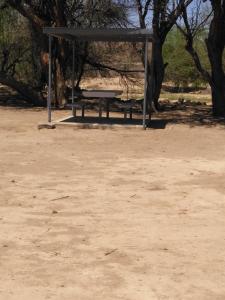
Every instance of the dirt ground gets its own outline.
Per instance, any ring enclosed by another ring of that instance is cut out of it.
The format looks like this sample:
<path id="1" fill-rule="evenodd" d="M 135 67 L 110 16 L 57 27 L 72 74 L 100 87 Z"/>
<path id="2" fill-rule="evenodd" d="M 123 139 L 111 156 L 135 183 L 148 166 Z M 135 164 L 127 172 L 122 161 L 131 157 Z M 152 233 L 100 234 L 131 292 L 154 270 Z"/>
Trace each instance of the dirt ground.
<path id="1" fill-rule="evenodd" d="M 46 111 L 39 109 L 20 109 L 0 107 L 0 290 L 0 300 L 41 300 L 45 299 L 64 300 L 135 300 L 174 299 L 221 300 L 225 298 L 225 129 L 222 125 L 206 124 L 197 124 L 192 127 L 184 122 L 168 123 L 164 129 L 138 130 L 77 130 L 66 128 L 36 130 L 38 122 L 46 119 Z M 56 117 L 61 117 L 64 112 L 58 111 Z"/>

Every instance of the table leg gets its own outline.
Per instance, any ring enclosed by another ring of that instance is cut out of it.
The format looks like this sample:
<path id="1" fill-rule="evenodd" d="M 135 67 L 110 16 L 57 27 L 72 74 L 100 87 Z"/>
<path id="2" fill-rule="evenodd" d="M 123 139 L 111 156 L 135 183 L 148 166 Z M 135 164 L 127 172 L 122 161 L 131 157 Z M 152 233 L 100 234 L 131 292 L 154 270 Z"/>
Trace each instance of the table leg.
<path id="1" fill-rule="evenodd" d="M 102 116 L 102 101 L 103 100 L 99 99 L 99 118 L 103 117 Z"/>
<path id="2" fill-rule="evenodd" d="M 110 103 L 108 102 L 110 102 L 108 98 L 106 101 L 106 117 L 109 118 L 109 109 Z"/>
<path id="3" fill-rule="evenodd" d="M 82 109 L 82 118 L 84 118 L 85 114 L 85 108 L 83 104 Z"/>

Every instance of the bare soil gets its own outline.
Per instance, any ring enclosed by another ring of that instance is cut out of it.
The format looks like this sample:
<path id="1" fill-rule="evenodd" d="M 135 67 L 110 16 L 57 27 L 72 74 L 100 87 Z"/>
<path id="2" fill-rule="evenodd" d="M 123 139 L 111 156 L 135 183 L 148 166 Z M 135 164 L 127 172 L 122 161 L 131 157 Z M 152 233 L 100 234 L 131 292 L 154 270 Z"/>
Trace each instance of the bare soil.
<path id="1" fill-rule="evenodd" d="M 175 299 L 220 300 L 225 299 L 225 137 L 224 126 L 218 124 L 211 119 L 209 113 L 202 117 L 205 107 L 187 107 L 177 111 L 175 105 L 170 112 L 166 109 L 159 117 L 168 121 L 164 129 L 137 130 L 74 130 L 70 128 L 59 128 L 52 130 L 37 130 L 37 123 L 46 119 L 46 111 L 39 109 L 0 108 L 0 271 L 0 300 L 41 300 L 45 299 L 64 300 L 134 300 Z M 56 118 L 65 115 L 65 111 L 56 111 Z"/>

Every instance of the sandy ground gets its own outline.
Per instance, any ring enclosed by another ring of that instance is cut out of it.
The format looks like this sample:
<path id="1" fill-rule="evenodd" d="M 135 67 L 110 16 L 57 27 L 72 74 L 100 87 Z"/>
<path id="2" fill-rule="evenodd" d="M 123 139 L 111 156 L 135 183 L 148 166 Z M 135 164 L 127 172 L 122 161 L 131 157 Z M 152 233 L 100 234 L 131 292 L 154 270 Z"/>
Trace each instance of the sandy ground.
<path id="1" fill-rule="evenodd" d="M 168 124 L 164 130 L 76 130 L 64 128 L 37 130 L 37 123 L 46 119 L 46 112 L 42 110 L 0 108 L 0 285 L 0 300 L 41 300 L 45 299 L 64 300 L 134 300 L 177 299 L 219 300 L 225 299 L 225 136 L 224 126 L 191 126 L 178 124 Z M 61 116 L 63 112 L 57 112 L 57 117 Z"/>

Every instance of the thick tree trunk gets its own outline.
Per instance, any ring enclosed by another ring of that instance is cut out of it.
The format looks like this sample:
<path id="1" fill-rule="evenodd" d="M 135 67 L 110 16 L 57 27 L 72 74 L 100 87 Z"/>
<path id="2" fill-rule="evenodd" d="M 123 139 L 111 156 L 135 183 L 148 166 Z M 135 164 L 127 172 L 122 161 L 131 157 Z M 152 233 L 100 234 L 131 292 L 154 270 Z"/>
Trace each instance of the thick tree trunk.
<path id="1" fill-rule="evenodd" d="M 15 90 L 21 95 L 23 96 L 24 100 L 25 100 L 29 103 L 34 105 L 41 106 L 45 105 L 46 103 L 41 95 L 33 90 L 27 85 L 21 82 L 19 82 L 13 78 L 2 72 L 0 72 L 0 83 L 9 87 Z"/>
<path id="2" fill-rule="evenodd" d="M 34 75 L 34 85 L 41 89 L 44 89 L 46 84 L 48 81 L 48 37 L 44 35 L 42 31 L 35 29 L 37 28 L 31 25 L 33 24 L 30 24 L 31 39 L 32 45 L 32 64 Z"/>
<path id="3" fill-rule="evenodd" d="M 181 29 L 185 36 L 187 44 L 186 45 L 186 49 L 191 55 L 198 70 L 202 76 L 211 86 L 212 98 L 213 113 L 215 116 L 224 117 L 225 115 L 225 74 L 223 68 L 223 55 L 225 44 L 225 0 L 211 0 L 211 3 L 213 11 L 213 17 L 211 21 L 208 36 L 206 40 L 206 45 L 209 59 L 211 67 L 211 74 L 204 68 L 202 64 L 199 56 L 193 45 L 194 39 L 194 34 L 189 21 L 187 12 L 186 8 L 183 12 L 183 16 L 186 29 L 186 33 Z"/>
<path id="4" fill-rule="evenodd" d="M 148 68 L 147 89 L 147 98 L 149 110 L 151 108 L 150 105 L 150 100 L 152 101 L 153 107 L 153 108 L 158 110 L 159 108 L 159 99 L 164 78 L 165 70 L 165 66 L 163 58 L 163 54 L 162 52 L 163 46 L 160 41 L 156 42 L 154 41 L 152 44 L 152 61 L 148 60 Z M 142 52 L 142 61 L 144 67 L 145 65 L 145 45 L 143 45 Z"/>
<path id="5" fill-rule="evenodd" d="M 66 69 L 66 61 L 65 56 L 66 58 L 65 52 L 67 51 L 66 46 L 66 41 L 56 39 L 53 43 L 53 47 L 52 51 L 53 57 L 52 56 L 53 62 L 53 68 L 52 68 L 54 95 L 53 101 L 56 107 L 63 107 L 66 102 L 65 93 L 66 95 L 66 75 L 65 77 Z M 37 81 L 42 88 L 48 81 L 48 49 L 48 37 L 41 32 L 34 30 L 34 36 L 35 38 L 34 45 L 36 45 L 36 53 L 39 60 L 39 68 L 37 68 Z"/>
<path id="6" fill-rule="evenodd" d="M 152 97 L 154 105 L 156 109 L 159 109 L 159 99 L 163 81 L 165 72 L 165 68 L 162 51 L 163 46 L 161 42 L 156 40 L 155 40 L 152 46 L 153 56 L 153 63 L 152 65 L 153 69 L 151 73 L 150 71 L 150 77 L 152 74 L 153 78 L 152 83 L 153 87 L 152 88 L 153 92 Z M 151 82 L 150 78 L 149 81 L 150 82 Z"/>
<path id="7" fill-rule="evenodd" d="M 84 74 L 86 61 L 88 56 L 89 43 L 87 42 L 85 42 L 83 49 L 83 54 L 79 56 L 81 56 L 81 60 L 80 65 L 78 68 L 77 74 L 78 73 L 76 85 L 76 89 L 79 89 L 80 83 Z"/>
<path id="8" fill-rule="evenodd" d="M 212 98 L 213 114 L 216 116 L 225 116 L 225 74 L 224 74 L 222 61 L 223 55 L 223 51 L 216 46 L 215 46 L 213 42 L 209 39 L 206 41 L 208 53 L 211 66 L 211 82 L 210 82 L 212 94 Z"/>
<path id="9" fill-rule="evenodd" d="M 211 67 L 211 81 L 210 83 L 212 92 L 212 96 L 213 114 L 216 116 L 225 116 L 225 73 L 223 69 L 223 55 L 225 44 L 225 2 L 224 0 L 220 2 L 218 1 L 211 1 L 213 8 L 214 12 L 214 16 L 210 25 L 209 34 L 206 43 L 209 59 Z"/>
<path id="10" fill-rule="evenodd" d="M 55 78 L 54 83 L 55 81 L 55 102 L 57 106 L 62 107 L 65 105 L 66 101 L 65 95 L 66 93 L 66 60 L 67 44 L 65 40 L 60 38 L 58 38 L 55 42 L 55 51 L 53 51 L 53 53 L 55 52 L 55 72 L 54 74 Z M 65 15 L 65 1 L 57 0 L 55 0 L 55 5 L 53 8 L 54 13 L 55 17 L 55 25 L 58 27 L 63 27 L 67 25 L 67 23 Z"/>
<path id="11" fill-rule="evenodd" d="M 37 68 L 39 72 L 37 75 L 38 79 L 37 82 L 40 83 L 40 87 L 46 83 L 47 83 L 48 73 L 48 67 L 47 69 L 48 62 L 48 58 L 46 62 L 48 50 L 48 46 L 47 37 L 43 35 L 43 26 L 53 26 L 63 27 L 67 25 L 65 15 L 65 1 L 58 0 L 52 1 L 42 1 L 45 2 L 45 9 L 51 9 L 51 15 L 49 15 L 47 19 L 44 11 L 38 10 L 38 4 L 37 6 L 37 10 L 34 9 L 32 5 L 28 3 L 24 4 L 25 1 L 7 0 L 8 4 L 26 18 L 27 18 L 32 26 L 35 37 L 36 50 L 39 55 L 40 64 Z M 53 50 L 53 66 L 56 66 L 53 70 L 54 80 L 55 101 L 54 101 L 57 106 L 63 106 L 65 103 L 65 94 L 66 90 L 65 77 L 65 65 L 67 45 L 65 41 L 59 39 L 53 43 L 54 52 Z"/>
<path id="12" fill-rule="evenodd" d="M 55 106 L 62 107 L 65 105 L 66 101 L 65 96 L 66 90 L 66 86 L 64 73 L 63 69 L 64 67 L 62 61 L 61 63 L 57 57 L 54 61 L 54 69 L 55 67 L 54 76 L 54 90 L 55 98 L 54 103 L 55 101 Z"/>
<path id="13" fill-rule="evenodd" d="M 37 85 L 42 90 L 48 81 L 48 65 L 49 61 L 48 48 L 48 37 L 42 34 L 42 32 L 38 31 L 34 28 L 32 28 L 33 44 L 33 48 L 35 48 L 33 51 L 34 58 L 33 59 L 34 64 L 34 69 L 36 76 L 35 81 Z M 55 106 L 60 107 L 65 104 L 65 92 L 66 88 L 65 79 L 65 68 L 66 64 L 64 58 L 64 45 L 57 40 L 55 40 L 53 44 L 53 66 L 52 70 L 53 80 L 53 87 L 54 91 L 53 95 L 53 101 Z M 61 54 L 61 53 L 63 53 L 63 58 Z"/>
<path id="14" fill-rule="evenodd" d="M 214 116 L 221 117 L 225 117 L 225 80 L 221 81 L 223 82 L 217 82 L 216 85 L 212 85 L 211 87 L 212 95 L 212 100 L 213 112 Z"/>

